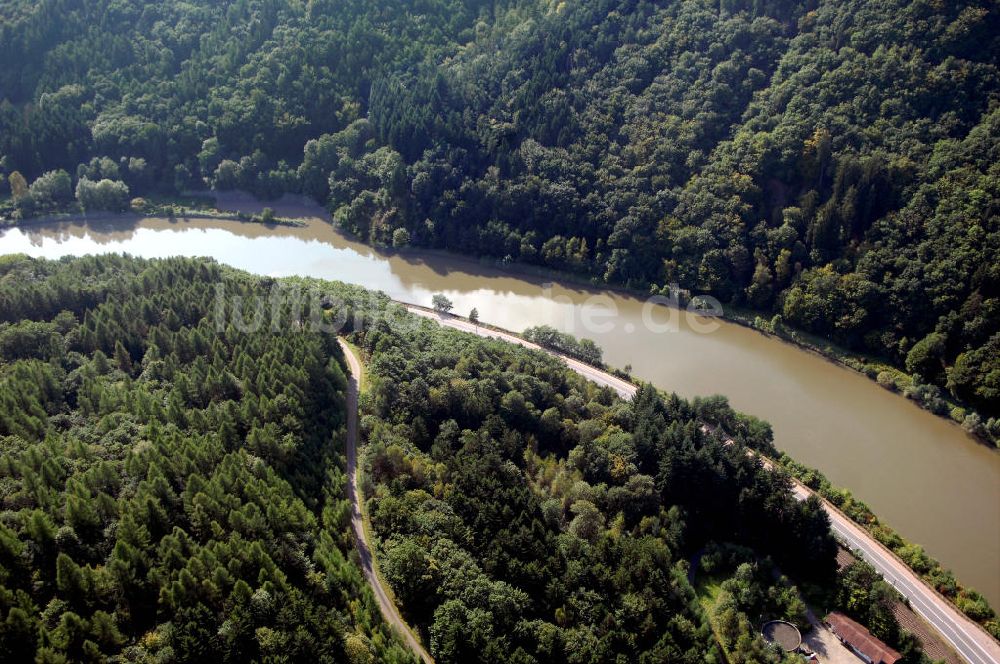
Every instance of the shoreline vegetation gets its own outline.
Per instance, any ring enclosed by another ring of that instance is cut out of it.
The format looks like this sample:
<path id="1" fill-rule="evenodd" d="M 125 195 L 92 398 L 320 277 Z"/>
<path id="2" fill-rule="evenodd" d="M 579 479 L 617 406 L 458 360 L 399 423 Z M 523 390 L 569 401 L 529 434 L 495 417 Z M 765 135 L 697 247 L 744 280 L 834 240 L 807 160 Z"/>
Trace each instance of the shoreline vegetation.
<path id="1" fill-rule="evenodd" d="M 279 226 L 300 227 L 305 223 L 296 218 L 278 216 L 272 208 L 264 206 L 259 213 L 252 214 L 244 212 L 219 209 L 214 198 L 210 195 L 191 194 L 179 196 L 159 196 L 132 198 L 128 204 L 128 209 L 118 210 L 86 210 L 76 202 L 41 214 L 22 218 L 18 216 L 4 216 L 11 211 L 5 209 L 4 201 L 0 199 L 0 228 L 36 225 L 79 220 L 91 221 L 112 218 L 146 217 L 218 219 Z"/>
<path id="2" fill-rule="evenodd" d="M 860 526 L 908 567 L 917 574 L 932 588 L 960 611 L 979 625 L 995 639 L 1000 640 L 1000 620 L 986 598 L 973 588 L 965 586 L 956 579 L 952 571 L 943 567 L 940 562 L 928 555 L 921 545 L 909 542 L 893 529 L 878 518 L 866 503 L 854 497 L 849 490 L 836 487 L 819 471 L 799 463 L 784 453 L 775 461 L 794 478 L 814 491 L 852 521 Z"/>
<path id="3" fill-rule="evenodd" d="M 978 442 L 1000 450 L 1000 422 L 985 418 L 970 405 L 954 399 L 938 386 L 923 383 L 887 360 L 864 355 L 842 348 L 830 340 L 787 325 L 780 314 L 768 318 L 760 311 L 724 304 L 721 317 L 727 322 L 734 323 L 788 343 L 801 350 L 813 353 L 833 363 L 861 374 L 888 390 L 910 401 L 922 409 L 958 425 Z M 573 273 L 519 263 L 483 260 L 482 263 L 517 274 L 548 277 L 568 283 L 573 283 L 637 297 L 647 297 L 650 293 L 616 284 L 605 284 L 596 279 Z M 682 290 L 678 306 L 684 307 L 692 297 L 688 291 Z"/>
<path id="4" fill-rule="evenodd" d="M 877 518 L 867 505 L 852 496 L 848 490 L 835 487 L 817 470 L 809 468 L 782 454 L 778 462 L 797 479 L 819 493 L 888 548 L 961 611 L 980 624 L 995 638 L 1000 639 L 1000 625 L 992 608 L 982 595 L 958 582 L 951 571 L 926 554 L 921 546 L 907 541 Z M 972 431 L 962 421 L 977 414 L 944 397 L 936 387 L 919 384 L 899 369 L 887 364 L 868 360 L 835 347 L 831 342 L 784 325 L 778 315 L 768 321 L 756 311 L 730 308 L 724 309 L 723 320 L 747 327 L 794 345 L 803 351 L 815 353 L 836 364 L 863 374 L 932 413 L 958 424 L 980 442 L 1000 447 L 1000 438 L 991 437 L 982 427 Z M 260 214 L 219 210 L 211 197 L 191 196 L 161 200 L 148 212 L 130 214 L 168 217 L 167 210 L 177 210 L 172 217 L 209 218 L 246 222 L 302 226 L 301 221 L 264 214 L 272 208 L 264 207 Z M 607 366 L 601 358 L 602 352 L 591 340 L 568 340 L 570 336 L 542 326 L 521 332 L 515 332 L 477 321 L 478 325 L 516 335 L 562 354 L 585 362 L 626 380 L 634 381 L 629 367 L 622 369 Z M 516 274 L 553 277 L 560 280 L 636 296 L 643 294 L 639 291 L 618 286 L 602 286 L 592 279 L 545 268 L 534 270 L 528 265 L 482 260 L 480 262 Z M 68 213 L 21 220 L 16 225 L 51 223 L 76 219 L 105 219 L 109 214 Z M 195 207 L 199 201 L 211 206 Z M 464 318 L 451 313 L 445 315 Z"/>
<path id="5" fill-rule="evenodd" d="M 743 326 L 794 345 L 798 349 L 814 353 L 838 365 L 864 375 L 884 388 L 905 398 L 924 410 L 958 425 L 977 441 L 992 448 L 1000 449 L 1000 422 L 993 418 L 985 418 L 969 404 L 956 400 L 938 386 L 924 383 L 889 361 L 861 354 L 842 348 L 829 339 L 789 326 L 779 313 L 769 318 L 761 311 L 724 304 L 722 319 Z M 298 227 L 304 223 L 295 217 L 279 217 L 271 207 L 263 206 L 258 214 L 220 209 L 214 195 L 221 192 L 211 191 L 200 194 L 133 199 L 128 212 L 109 212 L 87 213 L 75 205 L 63 212 L 22 219 L 0 218 L 0 227 L 52 223 L 77 219 L 93 220 L 115 215 L 147 217 L 216 219 Z M 525 263 L 471 256 L 444 250 L 413 246 L 414 250 L 460 257 L 516 275 L 551 278 L 567 283 L 576 284 L 636 297 L 648 296 L 648 292 L 618 284 L 603 283 L 595 277 Z M 365 243 L 363 239 L 337 224 L 320 204 L 316 202 L 317 212 L 323 208 L 327 215 L 325 220 L 347 236 Z M 396 247 L 365 242 L 376 249 L 387 251 L 405 251 L 410 246 Z M 692 296 L 690 292 L 682 289 L 679 293 L 679 306 L 685 306 Z M 4 209 L 4 201 L 0 200 L 0 216 Z"/>
<path id="6" fill-rule="evenodd" d="M 960 426 L 978 442 L 1000 450 L 1000 422 L 985 418 L 971 406 L 953 398 L 937 386 L 923 383 L 889 361 L 859 354 L 840 347 L 829 339 L 789 326 L 778 313 L 768 319 L 761 311 L 724 304 L 722 310 L 722 320 L 748 328 L 790 344 L 801 350 L 813 353 L 835 364 L 861 374 L 888 390 L 910 401 L 920 408 Z M 526 264 L 484 260 L 483 263 L 516 274 L 549 277 L 565 282 L 579 284 L 636 297 L 649 296 L 647 292 L 618 285 L 604 284 L 595 278 Z M 678 306 L 684 307 L 692 297 L 689 292 L 682 290 Z"/>
<path id="7" fill-rule="evenodd" d="M 978 441 L 994 448 L 1000 449 L 1000 423 L 993 418 L 986 420 L 972 407 L 951 397 L 937 386 L 921 382 L 918 376 L 910 375 L 887 360 L 861 355 L 844 349 L 824 338 L 786 325 L 779 313 L 768 320 L 757 312 L 735 308 L 728 310 L 724 315 L 725 319 L 787 342 L 802 350 L 814 353 L 840 366 L 850 369 L 867 377 L 883 388 L 907 399 L 923 410 L 961 426 L 963 430 Z"/>
<path id="8" fill-rule="evenodd" d="M 959 582 L 952 571 L 943 567 L 940 562 L 928 555 L 921 545 L 910 542 L 878 518 L 866 503 L 854 497 L 850 491 L 833 485 L 821 472 L 798 462 L 784 452 L 777 450 L 781 454 L 776 458 L 761 455 L 765 459 L 775 463 L 804 485 L 815 492 L 855 523 L 860 526 L 957 609 L 978 624 L 995 639 L 1000 640 L 1000 620 L 987 599 L 974 589 Z M 523 333 L 477 322 L 479 326 L 517 336 L 566 357 L 571 357 L 630 382 L 636 382 L 629 371 L 613 368 L 603 362 L 601 349 L 591 340 L 577 338 L 560 332 L 557 339 L 546 333 L 545 326 L 530 328 Z M 580 354 L 565 350 L 592 347 L 597 350 Z M 437 310 L 438 314 L 469 321 L 467 317 Z M 432 308 L 411 305 L 429 311 L 436 311 Z"/>

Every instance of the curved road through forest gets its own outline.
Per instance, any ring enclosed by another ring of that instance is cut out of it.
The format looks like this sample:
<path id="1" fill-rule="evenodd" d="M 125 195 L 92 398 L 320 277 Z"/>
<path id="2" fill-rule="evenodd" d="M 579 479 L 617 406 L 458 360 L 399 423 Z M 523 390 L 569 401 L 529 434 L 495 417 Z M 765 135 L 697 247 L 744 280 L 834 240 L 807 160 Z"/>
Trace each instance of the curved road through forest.
<path id="1" fill-rule="evenodd" d="M 972 664 L 1000 664 L 1000 644 L 979 625 L 964 615 L 949 601 L 934 590 L 894 554 L 830 503 L 818 495 L 828 516 L 834 534 L 868 562 L 902 595 L 910 602 L 911 607 L 951 645 L 961 657 Z M 442 325 L 486 337 L 500 339 L 523 346 L 541 350 L 562 358 L 571 369 L 592 381 L 612 389 L 624 398 L 631 398 L 636 392 L 636 386 L 615 376 L 578 361 L 552 352 L 512 334 L 474 324 L 462 319 L 437 314 L 416 306 L 404 305 L 412 313 L 435 321 Z M 797 499 L 804 500 L 815 492 L 796 480 L 792 489 Z"/>
<path id="2" fill-rule="evenodd" d="M 433 659 L 416 638 L 413 632 L 402 618 L 395 604 L 375 569 L 371 545 L 365 530 L 360 500 L 360 489 L 357 457 L 359 380 L 362 374 L 360 360 L 351 348 L 341 339 L 339 341 L 349 368 L 347 395 L 347 453 L 348 497 L 351 504 L 351 524 L 364 575 L 372 589 L 384 619 L 401 635 L 412 650 L 427 664 L 433 664 Z"/>

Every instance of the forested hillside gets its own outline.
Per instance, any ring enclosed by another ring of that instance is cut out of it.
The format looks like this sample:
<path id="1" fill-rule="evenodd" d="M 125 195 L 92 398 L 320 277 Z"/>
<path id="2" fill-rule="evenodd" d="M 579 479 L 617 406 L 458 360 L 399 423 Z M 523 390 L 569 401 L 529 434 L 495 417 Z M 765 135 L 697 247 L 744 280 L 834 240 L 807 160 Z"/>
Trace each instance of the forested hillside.
<path id="1" fill-rule="evenodd" d="M 360 343 L 368 365 L 360 428 L 367 441 L 365 483 L 379 566 L 438 662 L 783 662 L 757 634 L 761 616 L 786 618 L 806 627 L 806 608 L 794 581 L 822 606 L 839 607 L 906 654 L 905 662 L 926 663 L 919 646 L 893 618 L 894 592 L 865 567 L 836 571 L 836 545 L 818 500 L 795 501 L 785 472 L 765 469 L 748 448 L 774 454 L 768 424 L 732 411 L 721 396 L 687 402 L 644 385 L 630 402 L 572 372 L 555 356 L 438 327 L 361 288 L 311 280 L 256 277 L 204 260 L 142 260 L 113 256 L 44 261 L 11 255 L 0 259 L 0 660 L 13 661 L 245 662 L 413 662 L 415 657 L 388 633 L 352 552 L 343 458 L 345 377 L 336 331 Z M 704 586 L 719 585 L 711 606 L 705 604 Z"/>
<path id="2" fill-rule="evenodd" d="M 412 654 L 389 635 L 359 568 L 353 562 L 342 466 L 345 380 L 335 336 L 303 331 L 281 335 L 217 325 L 216 285 L 224 285 L 231 296 L 267 295 L 271 283 L 198 260 L 147 262 L 110 256 L 52 263 L 8 256 L 0 260 L 0 658 L 7 662 L 210 661 L 412 662 Z"/>
<path id="3" fill-rule="evenodd" d="M 990 0 L 705 0 L 641 1 L 467 0 L 348 2 L 281 0 L 198 1 L 46 0 L 7 2 L 0 13 L 0 165 L 17 214 L 37 214 L 77 198 L 85 209 L 128 207 L 129 195 L 212 186 L 249 189 L 265 197 L 300 190 L 328 203 L 338 224 L 372 242 L 435 246 L 578 272 L 604 281 L 657 291 L 671 284 L 781 316 L 784 322 L 880 357 L 990 415 L 1000 415 L 1000 295 L 998 206 L 1000 10 Z M 927 393 L 920 399 L 941 411 L 944 402 Z"/>
<path id="4" fill-rule="evenodd" d="M 370 443 L 367 461 L 369 504 L 382 569 L 410 619 L 423 629 L 437 662 L 591 662 L 596 661 L 703 662 L 717 650 L 687 577 L 691 557 L 709 540 L 747 545 L 761 557 L 769 555 L 798 580 L 833 587 L 835 545 L 818 502 L 793 500 L 786 476 L 766 470 L 746 453 L 746 445 L 770 449 L 770 427 L 734 413 L 719 398 L 689 403 L 645 387 L 631 403 L 569 371 L 558 359 L 498 341 L 487 341 L 425 323 L 413 330 L 376 325 L 358 335 L 370 355 L 370 388 L 363 405 L 362 428 Z M 763 595 L 755 602 L 729 606 L 727 641 L 735 661 L 781 661 L 756 638 L 752 625 L 759 612 L 802 620 L 802 602 L 768 576 L 747 583 Z M 738 444 L 729 446 L 700 430 L 702 421 L 718 422 L 735 432 Z"/>
<path id="5" fill-rule="evenodd" d="M 807 628 L 806 606 L 793 582 L 808 590 L 814 605 L 845 610 L 903 653 L 903 662 L 928 662 L 918 642 L 896 623 L 894 590 L 863 563 L 836 571 L 836 546 L 818 501 L 796 502 L 784 472 L 766 469 L 748 450 L 774 454 L 768 424 L 732 411 L 721 396 L 687 402 L 644 385 L 630 402 L 586 380 L 548 354 L 451 330 L 368 300 L 347 308 L 366 312 L 353 333 L 369 364 L 360 425 L 367 442 L 364 485 L 382 572 L 393 587 L 405 615 L 423 634 L 436 662 L 728 662 L 738 664 L 790 661 L 759 638 L 759 623 L 766 617 L 782 617 Z"/>

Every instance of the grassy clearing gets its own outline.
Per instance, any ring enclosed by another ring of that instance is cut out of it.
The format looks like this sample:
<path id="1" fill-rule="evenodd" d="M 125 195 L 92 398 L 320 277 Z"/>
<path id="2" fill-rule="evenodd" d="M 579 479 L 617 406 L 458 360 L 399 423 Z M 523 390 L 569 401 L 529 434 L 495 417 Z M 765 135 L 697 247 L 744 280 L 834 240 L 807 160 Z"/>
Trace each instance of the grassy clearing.
<path id="1" fill-rule="evenodd" d="M 717 600 L 722 591 L 721 587 L 724 577 L 703 574 L 695 578 L 694 589 L 720 651 L 726 663 L 730 661 L 729 654 L 724 645 L 713 619 L 714 611 Z"/>

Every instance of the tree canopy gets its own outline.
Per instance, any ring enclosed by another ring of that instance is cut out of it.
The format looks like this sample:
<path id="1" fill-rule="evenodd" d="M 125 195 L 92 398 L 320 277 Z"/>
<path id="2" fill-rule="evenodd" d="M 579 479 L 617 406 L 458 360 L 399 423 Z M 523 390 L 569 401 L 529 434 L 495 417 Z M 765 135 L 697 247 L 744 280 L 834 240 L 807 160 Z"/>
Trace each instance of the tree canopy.
<path id="1" fill-rule="evenodd" d="M 336 338 L 306 330 L 283 335 L 234 327 L 217 307 L 216 287 L 246 299 L 267 295 L 271 284 L 205 261 L 171 260 L 150 262 L 105 255 L 55 263 L 10 256 L 0 259 L 0 658 L 4 661 L 209 661 L 414 662 L 413 656 L 382 623 L 376 603 L 352 555 L 343 459 L 345 375 Z"/>
<path id="2" fill-rule="evenodd" d="M 819 502 L 795 500 L 785 471 L 766 468 L 749 450 L 775 454 L 768 424 L 733 411 L 722 396 L 686 401 L 643 384 L 629 402 L 578 375 L 549 353 L 446 329 L 362 288 L 309 279 L 256 277 L 204 260 L 103 256 L 47 261 L 9 255 L 0 259 L 0 651 L 3 661 L 284 661 L 415 662 L 415 657 L 387 628 L 361 572 L 351 538 L 344 458 L 346 376 L 336 331 L 358 343 L 369 366 L 361 406 L 363 490 L 375 537 L 374 553 L 405 614 L 440 662 L 734 661 L 783 663 L 782 655 L 764 645 L 755 623 L 762 612 L 801 623 L 805 606 L 793 582 L 815 590 L 891 639 L 912 644 L 891 617 L 892 590 L 869 581 L 871 571 L 858 567 L 836 574 L 836 545 Z M 712 610 L 703 607 L 690 579 L 697 574 L 729 575 Z"/>
<path id="3" fill-rule="evenodd" d="M 363 400 L 362 429 L 368 441 L 364 482 L 382 570 L 409 620 L 423 633 L 437 662 L 536 662 L 645 661 L 698 662 L 721 657 L 705 613 L 700 610 L 688 577 L 690 562 L 709 541 L 732 542 L 751 548 L 802 582 L 833 586 L 836 546 L 818 501 L 796 502 L 784 472 L 766 470 L 747 448 L 772 452 L 770 427 L 733 411 L 721 397 L 688 402 L 644 386 L 630 403 L 570 371 L 558 358 L 501 341 L 484 339 L 404 316 L 405 325 L 369 325 L 354 334 L 369 360 L 368 391 Z M 762 643 L 748 621 L 732 631 L 772 662 L 783 661 Z M 732 433 L 736 444 L 728 445 L 705 425 Z M 766 589 L 776 583 L 768 576 L 755 582 Z M 782 599 L 775 607 L 801 606 Z"/>
<path id="4" fill-rule="evenodd" d="M 671 285 L 781 315 L 783 322 L 918 371 L 918 377 L 989 415 L 1000 415 L 998 229 L 1000 11 L 989 0 L 730 0 L 554 2 L 547 0 L 439 0 L 430 3 L 243 0 L 232 2 L 17 0 L 0 11 L 0 170 L 22 215 L 37 214 L 66 195 L 59 169 L 76 178 L 83 207 L 119 209 L 126 195 L 204 187 L 248 189 L 264 197 L 300 191 L 328 204 L 338 225 L 376 244 L 437 247 L 581 273 L 602 281 L 661 292 Z M 935 352 L 931 362 L 906 362 L 931 334 Z"/>

